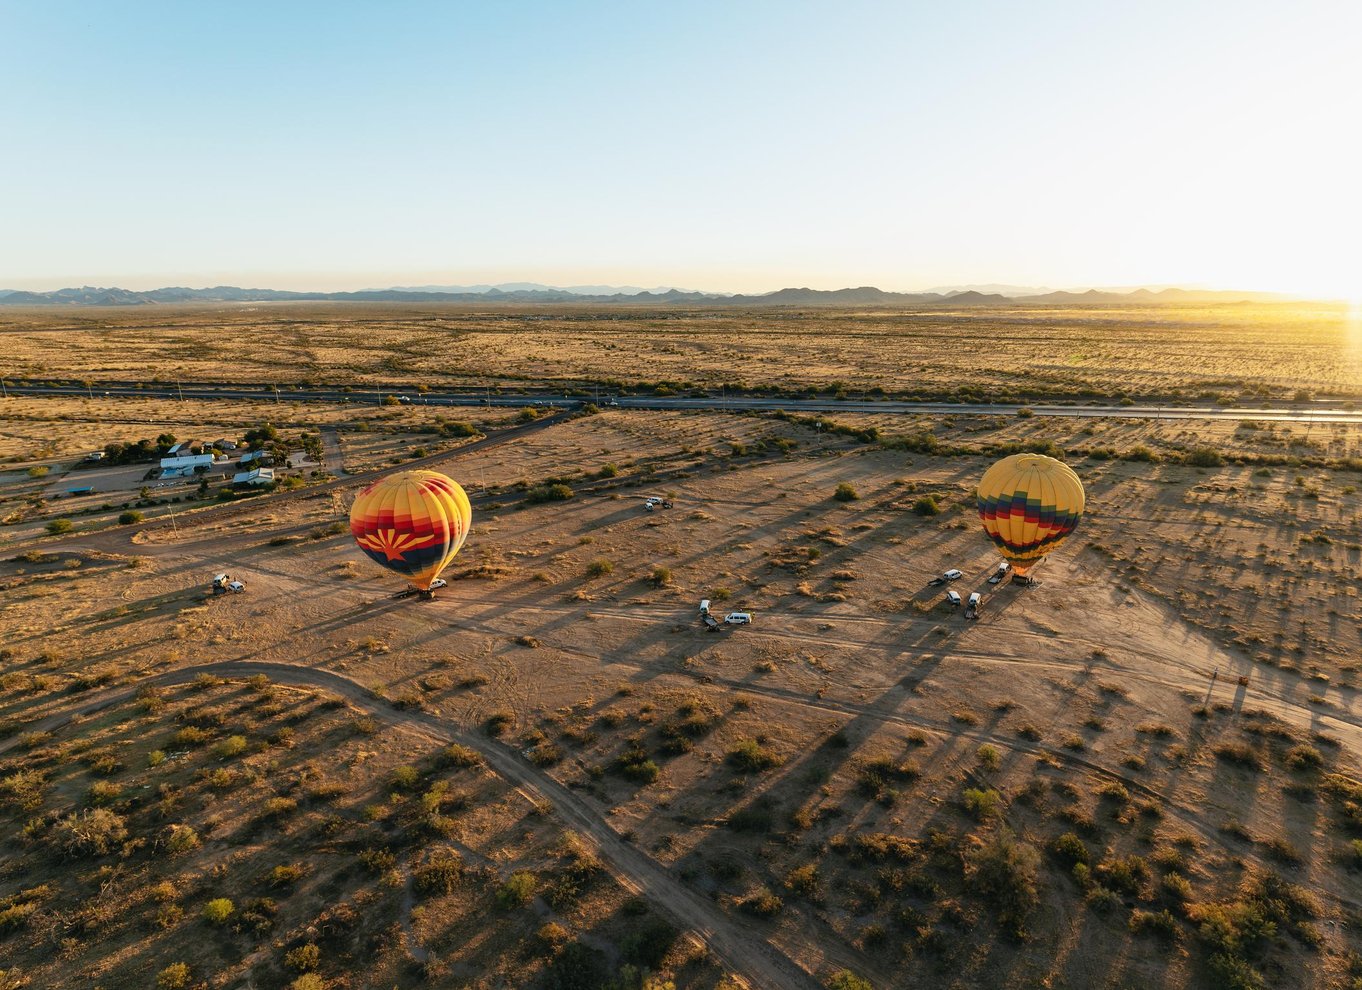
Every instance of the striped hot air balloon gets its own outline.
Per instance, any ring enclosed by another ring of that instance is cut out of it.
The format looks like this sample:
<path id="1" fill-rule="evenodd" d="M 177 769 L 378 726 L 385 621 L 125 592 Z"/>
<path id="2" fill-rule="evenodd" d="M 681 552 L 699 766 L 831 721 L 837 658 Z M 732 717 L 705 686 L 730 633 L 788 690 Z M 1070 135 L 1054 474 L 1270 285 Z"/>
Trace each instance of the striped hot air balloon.
<path id="1" fill-rule="evenodd" d="M 1085 495 L 1081 481 L 1072 469 L 1062 462 L 1044 455 L 1024 453 L 1003 458 L 988 469 L 977 487 L 977 506 L 984 530 L 1019 576 L 1023 577 L 1049 553 L 1059 547 L 1077 526 L 1085 507 Z"/>
<path id="2" fill-rule="evenodd" d="M 457 554 L 467 537 L 471 521 L 471 509 L 468 497 L 460 485 L 442 474 L 425 470 L 410 470 L 386 476 L 362 491 L 351 508 L 350 527 L 357 544 L 372 559 L 384 567 L 407 576 L 414 588 L 428 593 L 432 583 Z"/>

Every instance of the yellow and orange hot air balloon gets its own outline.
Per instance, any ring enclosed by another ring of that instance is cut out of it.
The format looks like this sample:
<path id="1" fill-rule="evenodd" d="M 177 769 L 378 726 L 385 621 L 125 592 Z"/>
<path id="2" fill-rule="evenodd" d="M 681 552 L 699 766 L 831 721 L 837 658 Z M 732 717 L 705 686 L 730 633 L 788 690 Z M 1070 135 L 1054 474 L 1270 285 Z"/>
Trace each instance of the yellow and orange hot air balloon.
<path id="1" fill-rule="evenodd" d="M 351 532 L 361 549 L 377 563 L 407 577 L 416 589 L 428 595 L 432 583 L 460 550 L 468 534 L 471 522 L 471 507 L 468 497 L 460 485 L 442 474 L 425 470 L 410 470 L 386 476 L 365 489 L 357 496 L 350 513 Z"/>
<path id="2" fill-rule="evenodd" d="M 1076 527 L 1084 511 L 1085 495 L 1082 483 L 1072 469 L 1062 462 L 1044 455 L 1024 453 L 1003 458 L 986 471 L 977 488 L 977 505 L 983 528 L 1019 577 L 1026 578 L 1029 571 L 1049 553 L 1059 547 Z"/>

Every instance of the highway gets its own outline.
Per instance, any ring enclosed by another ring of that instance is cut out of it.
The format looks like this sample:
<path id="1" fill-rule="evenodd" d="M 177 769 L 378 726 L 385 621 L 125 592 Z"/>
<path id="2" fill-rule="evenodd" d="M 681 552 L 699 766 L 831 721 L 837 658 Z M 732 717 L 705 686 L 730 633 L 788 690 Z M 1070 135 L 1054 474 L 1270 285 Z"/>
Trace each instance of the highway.
<path id="1" fill-rule="evenodd" d="M 1025 407 L 1035 416 L 1069 418 L 1108 418 L 1138 420 L 1243 420 L 1321 424 L 1362 424 L 1362 411 L 1331 403 L 1257 407 L 1157 405 L 966 403 L 960 402 L 806 398 L 774 396 L 610 396 L 600 395 L 601 406 L 622 409 L 739 411 L 784 411 L 809 414 L 861 413 L 888 415 L 1014 416 Z M 99 382 L 87 385 L 75 382 L 52 383 L 4 382 L 4 393 L 9 396 L 42 397 L 131 397 L 182 400 L 380 404 L 390 395 L 404 403 L 456 407 L 521 407 L 529 405 L 569 409 L 594 400 L 594 396 L 568 395 L 544 389 L 512 395 L 484 390 L 432 390 L 424 393 L 392 387 L 323 385 L 276 388 L 271 385 L 182 383 Z"/>

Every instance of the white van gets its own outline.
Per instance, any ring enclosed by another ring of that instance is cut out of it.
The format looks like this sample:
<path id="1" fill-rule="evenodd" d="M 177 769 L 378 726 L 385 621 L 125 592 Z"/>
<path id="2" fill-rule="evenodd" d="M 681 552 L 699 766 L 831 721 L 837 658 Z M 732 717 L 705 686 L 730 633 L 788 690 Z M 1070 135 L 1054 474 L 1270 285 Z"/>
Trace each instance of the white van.
<path id="1" fill-rule="evenodd" d="M 708 615 L 710 611 L 710 599 L 703 599 L 699 605 L 699 611 L 701 616 Z"/>
<path id="2" fill-rule="evenodd" d="M 946 602 L 952 607 L 959 607 L 962 602 L 961 596 L 955 591 L 951 590 L 946 593 Z"/>
<path id="3" fill-rule="evenodd" d="M 725 618 L 725 623 L 732 625 L 739 625 L 750 624 L 754 621 L 751 613 L 743 612 L 734 612 L 728 614 Z"/>

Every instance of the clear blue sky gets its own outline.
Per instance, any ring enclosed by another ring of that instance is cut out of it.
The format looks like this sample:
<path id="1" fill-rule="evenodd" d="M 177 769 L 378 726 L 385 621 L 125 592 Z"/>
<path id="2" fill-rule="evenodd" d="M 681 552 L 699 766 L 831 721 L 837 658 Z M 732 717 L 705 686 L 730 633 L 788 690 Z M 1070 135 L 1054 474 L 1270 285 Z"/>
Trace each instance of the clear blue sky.
<path id="1" fill-rule="evenodd" d="M 759 291 L 790 284 L 906 287 L 993 281 L 1048 286 L 1190 283 L 1362 296 L 1362 2 L 1176 2 L 680 2 L 306 3 L 0 0 L 0 288 L 236 283 L 313 289 L 481 281 L 606 282 Z"/>

